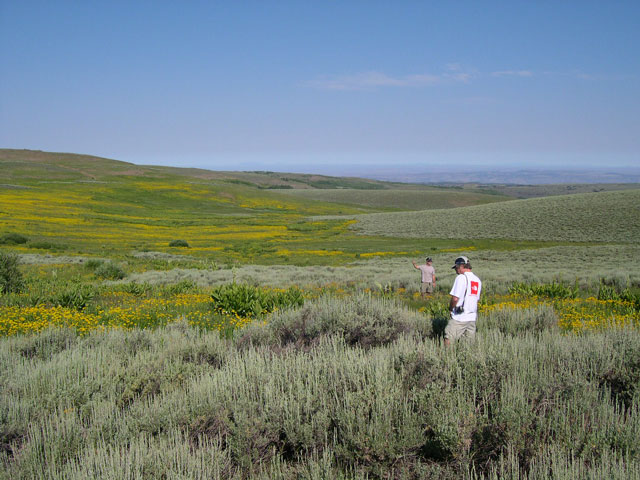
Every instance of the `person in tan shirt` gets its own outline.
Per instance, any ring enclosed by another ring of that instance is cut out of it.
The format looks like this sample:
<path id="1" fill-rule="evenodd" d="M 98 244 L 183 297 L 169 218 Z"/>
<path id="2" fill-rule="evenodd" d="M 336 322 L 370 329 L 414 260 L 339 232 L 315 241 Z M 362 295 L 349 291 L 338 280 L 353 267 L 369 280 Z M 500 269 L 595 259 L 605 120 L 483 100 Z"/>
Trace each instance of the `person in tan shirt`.
<path id="1" fill-rule="evenodd" d="M 436 279 L 435 270 L 432 265 L 432 261 L 431 257 L 427 257 L 425 265 L 418 265 L 414 262 L 412 262 L 415 268 L 421 271 L 421 284 L 420 288 L 421 298 L 424 300 L 433 293 L 436 283 Z"/>

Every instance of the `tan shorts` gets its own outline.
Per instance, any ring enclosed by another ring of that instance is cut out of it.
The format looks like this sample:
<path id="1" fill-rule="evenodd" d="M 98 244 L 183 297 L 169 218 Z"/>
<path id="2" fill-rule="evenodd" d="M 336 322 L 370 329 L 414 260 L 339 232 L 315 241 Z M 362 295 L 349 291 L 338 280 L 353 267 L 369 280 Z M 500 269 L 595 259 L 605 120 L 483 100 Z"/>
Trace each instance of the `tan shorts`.
<path id="1" fill-rule="evenodd" d="M 433 293 L 433 284 L 430 282 L 421 282 L 420 292 L 424 294 L 425 293 L 429 293 L 429 294 Z"/>
<path id="2" fill-rule="evenodd" d="M 449 319 L 447 326 L 445 329 L 445 338 L 451 340 L 456 340 L 460 338 L 467 338 L 471 339 L 474 338 L 476 331 L 476 321 L 465 322 L 461 322 L 451 319 Z"/>

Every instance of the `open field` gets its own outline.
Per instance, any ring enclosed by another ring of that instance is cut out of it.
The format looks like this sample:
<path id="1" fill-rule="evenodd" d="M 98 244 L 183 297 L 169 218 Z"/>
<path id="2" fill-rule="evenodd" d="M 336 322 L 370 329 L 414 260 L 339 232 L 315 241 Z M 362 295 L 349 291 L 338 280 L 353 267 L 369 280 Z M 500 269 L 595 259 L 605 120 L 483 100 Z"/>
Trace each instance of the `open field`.
<path id="1" fill-rule="evenodd" d="M 534 185 L 470 185 L 462 188 L 472 188 L 481 190 L 486 190 L 519 199 L 532 198 L 583 193 L 591 193 L 607 191 L 614 191 L 634 189 L 640 188 L 640 184 L 636 183 L 624 183 L 620 184 L 612 183 L 591 183 L 589 184 L 556 184 Z"/>
<path id="2" fill-rule="evenodd" d="M 579 246 L 542 248 L 533 250 L 511 251 L 504 252 L 463 250 L 464 254 L 469 255 L 473 260 L 474 269 L 487 283 L 488 288 L 503 292 L 513 282 L 541 281 L 549 283 L 555 280 L 573 283 L 577 282 L 585 287 L 596 287 L 603 277 L 621 286 L 640 286 L 640 247 L 636 245 L 604 246 L 595 247 Z M 368 260 L 360 260 L 344 266 L 310 266 L 278 265 L 272 266 L 248 265 L 216 270 L 180 268 L 168 270 L 152 270 L 130 274 L 125 281 L 134 281 L 139 283 L 164 284 L 188 280 L 203 286 L 210 286 L 235 280 L 254 284 L 287 287 L 292 285 L 311 286 L 333 284 L 342 285 L 354 285 L 364 288 L 375 288 L 377 283 L 415 291 L 418 285 L 416 272 L 407 258 L 372 257 Z M 452 284 L 455 275 L 450 265 L 458 252 L 446 252 L 432 255 L 441 284 L 445 289 Z M 416 256 L 415 261 L 425 260 Z"/>
<path id="3" fill-rule="evenodd" d="M 612 243 L 637 243 L 640 233 L 640 190 L 630 190 L 557 196 L 535 199 L 520 200 L 441 211 L 394 213 L 382 213 L 358 216 L 353 228 L 364 234 L 397 236 L 400 231 L 404 237 L 430 237 L 459 239 L 463 238 L 478 239 L 486 238 L 497 239 L 562 241 Z"/>
<path id="4" fill-rule="evenodd" d="M 0 150 L 0 376 L 0 478 L 174 478 L 515 479 L 640 478 L 640 242 L 640 190 L 606 191 L 489 203 L 509 197 L 470 189 L 405 186 L 349 179 L 254 172 L 213 172 L 137 166 L 93 157 Z M 476 341 L 445 349 L 442 343 L 454 257 L 466 254 L 484 283 Z M 439 284 L 428 303 L 420 299 L 417 273 L 410 260 L 423 261 L 426 255 L 433 257 Z M 430 211 L 378 213 L 389 209 L 413 209 L 416 202 L 428 202 Z M 306 193 L 272 189 L 284 185 Z"/>
<path id="5" fill-rule="evenodd" d="M 337 190 L 298 189 L 282 190 L 286 194 L 304 198 L 355 206 L 378 208 L 382 210 L 400 210 L 409 211 L 453 208 L 499 202 L 512 199 L 521 199 L 611 191 L 638 189 L 640 184 L 602 184 L 516 185 L 493 185 L 473 184 L 438 186 L 426 186 L 412 189 L 408 186 L 398 189 L 388 189 L 370 190 L 342 188 Z"/>
<path id="6" fill-rule="evenodd" d="M 362 255 L 412 256 L 428 250 L 433 252 L 464 247 L 502 249 L 524 248 L 509 240 L 492 242 L 440 239 L 436 237 L 411 239 L 403 233 L 395 239 L 358 235 L 348 229 L 354 221 L 344 216 L 388 209 L 380 203 L 394 204 L 393 200 L 380 200 L 397 196 L 396 206 L 432 197 L 434 188 L 414 185 L 399 191 L 394 184 L 376 182 L 373 190 L 348 190 L 347 195 L 357 199 L 358 205 L 349 205 L 282 194 L 283 190 L 257 188 L 254 183 L 230 176 L 218 178 L 215 172 L 146 167 L 92 157 L 3 150 L 1 154 L 0 197 L 0 234 L 21 234 L 29 240 L 10 247 L 22 253 L 43 253 L 47 251 L 75 255 L 120 256 L 149 251 L 186 256 L 217 263 L 304 264 L 338 265 L 348 263 Z M 447 201 L 431 205 L 439 208 L 461 204 L 480 203 L 505 197 L 467 192 L 460 193 L 457 189 L 437 189 L 439 198 Z M 337 195 L 357 180 L 327 177 L 322 186 Z M 555 240 L 543 242 L 536 239 L 525 246 L 552 246 Z M 185 241 L 189 248 L 170 247 L 174 241 Z M 269 173 L 253 174 L 271 179 Z M 320 216 L 333 216 L 329 219 L 313 220 Z"/>
<path id="7" fill-rule="evenodd" d="M 384 210 L 424 210 L 452 208 L 489 203 L 500 202 L 511 199 L 504 195 L 483 193 L 476 191 L 461 191 L 449 188 L 432 187 L 414 190 L 402 189 L 366 190 L 348 189 L 330 190 L 287 190 L 282 192 L 295 197 L 362 207 L 369 207 Z"/>

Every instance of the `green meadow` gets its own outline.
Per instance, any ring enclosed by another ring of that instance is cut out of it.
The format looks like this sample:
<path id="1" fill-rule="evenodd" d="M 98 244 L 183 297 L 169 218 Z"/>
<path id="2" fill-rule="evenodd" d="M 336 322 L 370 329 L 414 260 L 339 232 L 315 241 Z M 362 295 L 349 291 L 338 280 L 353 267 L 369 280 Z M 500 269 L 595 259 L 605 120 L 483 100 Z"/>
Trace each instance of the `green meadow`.
<path id="1" fill-rule="evenodd" d="M 269 172 L 225 172 L 136 165 L 92 156 L 19 150 L 0 151 L 0 478 L 361 479 L 563 479 L 640 478 L 640 189 L 635 185 L 506 186 L 502 185 L 411 185 L 361 179 Z M 466 254 L 484 283 L 476 340 L 445 348 L 442 341 L 455 257 Z M 420 299 L 418 274 L 411 264 L 428 256 L 433 257 L 439 284 L 429 301 Z"/>
<path id="2" fill-rule="evenodd" d="M 640 229 L 640 189 L 607 192 L 589 193 L 519 200 L 501 204 L 482 205 L 460 208 L 453 211 L 422 212 L 364 215 L 357 216 L 356 228 L 364 234 L 396 236 L 399 231 L 407 237 L 431 236 L 456 239 L 464 238 L 558 241 L 604 243 L 636 243 Z"/>

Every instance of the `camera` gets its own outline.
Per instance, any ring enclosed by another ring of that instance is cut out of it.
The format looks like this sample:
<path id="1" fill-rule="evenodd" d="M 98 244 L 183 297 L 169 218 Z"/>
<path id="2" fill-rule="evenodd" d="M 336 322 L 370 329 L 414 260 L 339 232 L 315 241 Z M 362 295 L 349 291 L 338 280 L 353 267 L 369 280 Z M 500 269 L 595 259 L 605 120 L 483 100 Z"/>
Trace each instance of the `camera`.
<path id="1" fill-rule="evenodd" d="M 456 306 L 450 311 L 454 314 L 460 314 L 464 312 L 464 310 L 463 306 Z"/>

